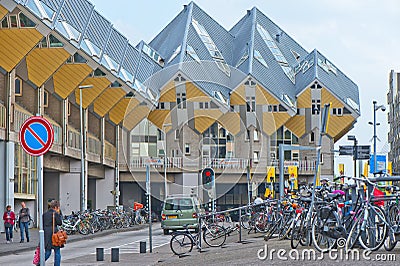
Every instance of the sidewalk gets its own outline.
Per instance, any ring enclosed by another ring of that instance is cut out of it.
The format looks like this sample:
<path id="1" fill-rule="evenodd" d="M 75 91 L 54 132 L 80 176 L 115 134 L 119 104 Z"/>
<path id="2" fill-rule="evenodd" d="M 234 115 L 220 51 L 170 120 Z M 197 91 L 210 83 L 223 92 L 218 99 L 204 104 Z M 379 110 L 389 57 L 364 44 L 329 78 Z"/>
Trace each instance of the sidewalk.
<path id="1" fill-rule="evenodd" d="M 7 244 L 6 242 L 5 233 L 1 233 L 0 238 L 0 256 L 4 256 L 10 254 L 14 254 L 35 249 L 39 243 L 39 230 L 35 228 L 29 230 L 30 236 L 30 243 L 26 242 L 26 237 L 24 243 L 19 243 L 21 238 L 20 237 L 20 232 L 13 231 L 13 243 Z M 67 243 L 78 241 L 86 239 L 90 239 L 115 233 L 121 232 L 132 231 L 137 231 L 149 225 L 135 225 L 134 227 L 115 229 L 100 231 L 94 234 L 82 235 L 78 233 L 74 235 L 69 235 L 68 238 Z"/>

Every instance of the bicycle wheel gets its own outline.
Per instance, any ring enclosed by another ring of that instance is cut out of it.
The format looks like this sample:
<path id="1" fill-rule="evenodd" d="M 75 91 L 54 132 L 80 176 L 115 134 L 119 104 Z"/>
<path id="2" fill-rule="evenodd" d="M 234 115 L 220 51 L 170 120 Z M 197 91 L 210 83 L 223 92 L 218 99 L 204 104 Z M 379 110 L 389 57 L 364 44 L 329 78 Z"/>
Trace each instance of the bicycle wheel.
<path id="1" fill-rule="evenodd" d="M 178 256 L 186 254 L 192 251 L 194 245 L 192 237 L 185 233 L 181 233 L 177 234 L 174 234 L 171 239 L 170 242 L 170 247 L 173 253 Z"/>
<path id="2" fill-rule="evenodd" d="M 334 215 L 329 215 L 329 217 L 323 218 L 318 214 L 313 220 L 312 225 L 312 242 L 315 248 L 320 252 L 327 252 L 335 246 L 337 238 L 333 236 L 336 229 L 339 228 L 340 223 L 339 223 Z"/>
<path id="3" fill-rule="evenodd" d="M 241 219 L 240 223 L 242 227 L 243 228 L 247 230 L 251 228 L 251 215 L 250 213 L 246 213 L 241 216 Z"/>
<path id="4" fill-rule="evenodd" d="M 396 242 L 394 234 L 393 232 L 389 232 L 387 238 L 386 236 L 386 240 L 384 242 L 384 248 L 386 251 L 390 251 L 393 250 L 397 243 L 397 240 Z"/>
<path id="5" fill-rule="evenodd" d="M 302 215 L 297 219 L 295 220 L 292 226 L 292 231 L 290 239 L 291 241 L 291 247 L 292 249 L 296 249 L 297 248 L 299 244 L 304 243 L 307 241 L 303 239 L 306 237 L 306 226 L 304 225 L 305 217 L 306 216 Z"/>
<path id="6" fill-rule="evenodd" d="M 204 229 L 203 234 L 203 239 L 206 244 L 211 247 L 218 247 L 222 246 L 225 242 L 226 238 L 226 230 L 221 226 L 214 224 L 210 225 L 209 225 Z"/>
<path id="7" fill-rule="evenodd" d="M 80 222 L 78 225 L 78 232 L 83 235 L 85 235 L 89 234 L 89 232 L 88 228 L 84 222 Z"/>
<path id="8" fill-rule="evenodd" d="M 366 220 L 365 229 L 360 233 L 359 240 L 362 247 L 367 250 L 374 251 L 378 250 L 384 243 L 388 232 L 387 224 L 384 212 L 380 207 L 376 206 L 372 206 Z"/>
<path id="9" fill-rule="evenodd" d="M 361 233 L 361 228 L 364 215 L 364 211 L 363 211 L 359 213 L 353 218 L 355 222 L 353 224 L 346 240 L 346 250 L 348 251 L 354 248 L 356 244 Z"/>

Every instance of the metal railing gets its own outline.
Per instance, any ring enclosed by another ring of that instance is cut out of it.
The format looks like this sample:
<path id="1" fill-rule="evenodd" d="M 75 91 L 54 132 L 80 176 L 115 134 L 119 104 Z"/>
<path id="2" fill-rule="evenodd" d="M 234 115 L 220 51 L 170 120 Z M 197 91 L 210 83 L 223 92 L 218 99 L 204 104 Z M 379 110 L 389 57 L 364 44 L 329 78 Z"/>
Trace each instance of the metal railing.
<path id="1" fill-rule="evenodd" d="M 284 161 L 284 169 L 287 173 L 289 165 L 290 166 L 297 166 L 299 172 L 311 172 L 315 171 L 316 167 L 316 160 L 295 160 L 291 161 Z M 274 160 L 271 162 L 271 166 L 275 166 L 279 172 L 279 162 L 278 160 Z"/>
<path id="2" fill-rule="evenodd" d="M 149 164 L 156 168 L 162 168 L 164 165 L 164 158 L 156 157 L 152 158 L 148 157 L 132 157 L 131 160 L 130 167 L 133 168 L 144 168 Z M 182 157 L 167 157 L 165 162 L 167 168 L 182 168 L 183 166 L 182 161 Z"/>
<path id="3" fill-rule="evenodd" d="M 68 138 L 67 142 L 68 147 L 76 149 L 80 149 L 80 132 L 79 132 L 73 128 L 69 128 L 68 131 Z"/>
<path id="4" fill-rule="evenodd" d="M 21 127 L 25 120 L 26 120 L 33 115 L 27 111 L 23 108 L 16 104 L 15 103 L 14 120 L 14 130 L 15 132 L 19 132 Z"/>
<path id="5" fill-rule="evenodd" d="M 251 165 L 249 159 L 237 158 L 203 158 L 203 168 L 206 167 L 210 167 L 216 169 L 246 169 L 247 166 Z"/>
<path id="6" fill-rule="evenodd" d="M 6 115 L 7 115 L 5 106 L 2 104 L 0 104 L 0 128 L 6 128 Z"/>
<path id="7" fill-rule="evenodd" d="M 107 141 L 105 141 L 104 144 L 104 157 L 109 159 L 114 160 L 116 159 L 116 147 L 114 145 Z"/>
<path id="8" fill-rule="evenodd" d="M 87 152 L 90 153 L 100 155 L 101 153 L 101 144 L 100 140 L 96 137 L 92 135 L 88 135 L 87 138 Z"/>

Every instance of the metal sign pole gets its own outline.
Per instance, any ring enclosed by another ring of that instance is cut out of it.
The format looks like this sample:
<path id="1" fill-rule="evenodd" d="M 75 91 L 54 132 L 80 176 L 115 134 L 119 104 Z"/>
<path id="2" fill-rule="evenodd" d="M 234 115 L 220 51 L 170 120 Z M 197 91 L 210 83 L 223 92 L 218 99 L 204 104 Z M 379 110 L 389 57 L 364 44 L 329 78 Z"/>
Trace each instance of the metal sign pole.
<path id="1" fill-rule="evenodd" d="M 37 173 L 38 191 L 39 221 L 39 231 L 40 251 L 40 264 L 41 266 L 45 266 L 45 255 L 44 257 L 45 251 L 44 235 L 43 220 L 43 155 L 38 157 L 37 158 Z"/>
<path id="2" fill-rule="evenodd" d="M 150 253 L 152 253 L 152 216 L 151 197 L 150 178 L 150 168 L 148 164 L 146 166 L 146 186 L 148 201 L 148 208 L 149 226 L 149 243 Z"/>

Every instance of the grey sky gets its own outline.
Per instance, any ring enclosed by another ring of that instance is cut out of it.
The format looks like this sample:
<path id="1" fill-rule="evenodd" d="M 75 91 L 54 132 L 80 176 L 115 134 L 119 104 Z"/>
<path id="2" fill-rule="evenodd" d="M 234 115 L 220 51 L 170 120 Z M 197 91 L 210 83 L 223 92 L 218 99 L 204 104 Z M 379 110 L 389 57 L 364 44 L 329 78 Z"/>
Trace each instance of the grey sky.
<path id="1" fill-rule="evenodd" d="M 386 104 L 386 96 L 388 89 L 388 76 L 391 69 L 400 70 L 400 1 L 396 0 L 335 0 L 270 1 L 220 0 L 198 0 L 197 4 L 225 28 L 229 29 L 242 17 L 246 14 L 246 10 L 255 6 L 271 19 L 307 50 L 311 51 L 315 48 L 321 52 L 359 86 L 361 106 L 361 115 L 355 127 L 349 134 L 355 134 L 361 144 L 369 144 L 373 134 L 372 127 L 368 125 L 368 121 L 372 120 L 372 101 L 377 100 L 379 104 Z M 119 0 L 115 1 L 99 0 L 91 0 L 98 10 L 122 33 L 130 39 L 131 43 L 135 45 L 141 40 L 148 42 L 179 13 L 188 1 L 155 1 Z M 388 126 L 386 113 L 379 112 L 377 118 L 381 124 L 378 128 L 378 136 L 381 140 L 378 144 L 378 153 L 387 141 Z M 352 174 L 351 164 L 346 165 L 346 174 Z M 345 136 L 337 144 L 350 144 Z M 349 160 L 340 158 L 337 162 Z"/>

